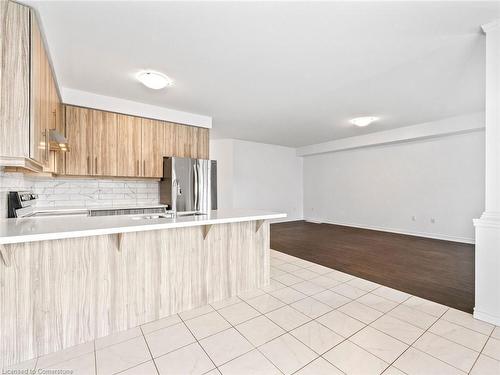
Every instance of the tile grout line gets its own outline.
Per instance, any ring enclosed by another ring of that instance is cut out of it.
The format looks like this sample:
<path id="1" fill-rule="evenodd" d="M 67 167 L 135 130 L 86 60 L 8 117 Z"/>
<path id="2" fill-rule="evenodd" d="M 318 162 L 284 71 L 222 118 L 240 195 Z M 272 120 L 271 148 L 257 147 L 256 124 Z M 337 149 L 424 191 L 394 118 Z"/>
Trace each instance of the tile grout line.
<path id="1" fill-rule="evenodd" d="M 392 362 L 390 366 L 395 366 L 398 370 L 403 371 L 395 365 L 395 363 L 399 358 L 411 348 L 427 355 L 439 361 L 460 371 L 462 371 L 462 370 L 432 355 L 421 350 L 414 346 L 414 345 L 420 338 L 426 334 L 429 330 L 433 326 L 445 315 L 448 310 L 448 309 L 440 315 L 436 320 L 436 321 L 429 326 L 416 340 L 414 340 L 412 344 L 404 351 Z"/>
<path id="2" fill-rule="evenodd" d="M 36 370 L 43 370 L 47 368 L 38 368 L 38 365 L 39 359 L 44 357 L 44 356 L 56 354 L 67 349 L 73 348 L 77 346 L 85 344 L 89 344 L 92 342 L 93 347 L 95 348 L 95 340 L 91 340 L 93 341 L 90 341 L 75 345 L 71 347 L 62 350 L 45 354 L 46 355 L 36 357 Z M 85 356 L 95 352 L 95 349 L 91 349 L 93 350 L 85 353 L 77 355 L 73 357 L 67 358 L 61 361 L 55 362 L 51 364 L 48 365 L 48 367 L 51 367 L 62 364 L 71 360 Z"/>
<path id="3" fill-rule="evenodd" d="M 204 347 L 203 347 L 198 339 L 193 333 L 189 327 L 186 323 L 186 322 L 179 314 L 179 317 L 184 325 L 196 341 L 196 342 L 201 348 L 205 354 L 213 364 L 214 368 L 218 370 L 218 366 L 216 365 L 214 361 L 206 351 Z M 217 334 L 226 330 L 226 329 L 221 331 L 205 337 L 202 340 Z M 200 315 L 201 316 L 206 315 L 209 313 Z M 193 319 L 197 318 L 196 316 L 195 318 L 191 318 Z M 189 345 L 193 344 L 191 343 L 192 344 L 187 344 Z M 216 311 L 216 309 L 213 310 Z M 222 318 L 225 320 L 223 317 Z"/>
<path id="4" fill-rule="evenodd" d="M 491 357 L 485 354 L 483 354 L 484 349 L 489 341 L 492 337 L 493 331 L 494 333 L 495 328 L 493 328 L 493 329 L 490 333 L 487 340 L 485 342 L 480 351 L 478 356 L 477 357 L 468 373 L 470 374 L 470 373 L 476 364 L 481 355 L 484 355 L 488 357 L 488 358 L 492 358 Z"/>
<path id="5" fill-rule="evenodd" d="M 313 295 L 305 295 L 307 296 L 291 303 L 287 303 L 281 300 L 280 301 L 285 304 L 277 308 L 261 314 L 279 327 L 285 332 L 265 342 L 260 345 L 255 347 L 258 351 L 276 367 L 277 367 L 272 360 L 265 355 L 260 349 L 261 347 L 274 340 L 287 334 L 291 335 L 295 339 L 305 346 L 307 348 L 317 355 L 314 359 L 298 369 L 294 373 L 300 370 L 316 360 L 323 355 L 316 352 L 301 340 L 291 333 L 292 331 L 312 322 L 321 317 L 353 301 L 348 297 L 342 296 L 350 300 L 344 304 L 340 305 L 335 308 L 333 308 L 329 305 L 326 304 L 331 310 L 314 318 L 310 317 L 290 305 L 308 298 L 313 298 L 314 293 Z M 285 329 L 268 317 L 267 318 L 267 314 L 282 308 L 288 306 L 293 309 L 297 311 L 301 314 L 308 317 L 309 320 L 290 330 Z M 293 285 L 303 282 L 301 281 L 296 283 L 268 292 L 263 293 L 266 294 L 279 300 L 279 298 L 273 296 L 269 293 L 282 289 L 289 288 L 293 289 Z M 337 334 L 337 333 L 332 330 L 328 327 L 324 326 L 321 322 L 316 322 L 319 324 L 329 330 Z M 343 282 L 339 282 L 335 287 L 339 285 L 347 283 L 347 282 L 353 279 L 351 279 Z M 334 347 L 338 345 L 348 339 L 344 338 L 341 342 L 334 346 Z M 317 293 L 315 294 L 319 294 L 331 289 L 324 289 L 326 290 Z M 235 326 L 234 328 L 241 334 L 243 334 Z M 244 301 L 251 307 L 253 307 L 245 300 Z M 321 303 L 325 304 L 324 303 L 315 299 L 317 301 Z M 282 372 L 280 368 L 277 369 Z M 309 281 L 308 279 L 303 281 Z M 336 366 L 332 364 L 336 369 Z M 258 296 L 254 298 L 261 297 Z M 329 349 L 330 351 L 333 347 Z M 342 337 L 342 335 L 338 335 Z"/>
<path id="6" fill-rule="evenodd" d="M 462 324 L 451 321 L 443 317 L 442 318 L 443 320 L 449 323 L 455 324 L 456 325 L 460 327 L 468 330 L 473 332 L 481 334 L 485 336 L 488 336 L 489 334 L 485 334 L 476 330 L 470 328 L 463 325 Z M 462 313 L 465 313 L 463 311 L 455 309 L 451 307 L 448 307 L 448 310 L 452 310 L 453 309 Z M 496 326 L 494 325 L 493 324 L 493 329 L 491 333 L 492 333 Z M 481 322 L 487 324 L 491 324 L 486 322 L 481 321 Z M 473 314 L 468 314 L 470 315 L 472 315 Z M 444 304 L 443 306 L 445 306 Z M 467 314 L 469 313 L 466 313 Z"/>
<path id="7" fill-rule="evenodd" d="M 362 328 L 356 331 L 349 336 L 343 341 L 335 346 L 334 347 L 334 348 L 346 341 L 348 341 L 362 350 L 370 354 L 379 359 L 385 363 L 388 363 L 388 365 L 383 371 L 384 373 L 390 366 L 391 368 L 392 364 L 387 362 L 383 359 L 365 349 L 349 339 L 364 329 L 369 326 L 374 329 L 376 329 L 375 327 L 371 327 L 371 324 L 398 307 L 408 300 L 408 299 L 412 297 L 409 297 L 401 302 L 391 301 L 398 304 L 392 308 L 369 324 L 365 324 L 366 323 L 359 321 L 362 323 L 366 325 Z M 331 363 L 327 358 L 323 357 L 324 353 L 321 357 L 331 364 L 337 368 L 338 368 L 335 364 Z M 391 336 L 386 333 L 379 330 L 376 330 L 387 335 L 401 342 L 402 342 L 402 341 Z M 401 355 L 412 346 L 403 342 L 404 344 L 409 346 L 405 350 Z M 351 318 L 358 320 L 356 318 L 352 317 Z M 364 296 L 361 296 L 357 298 L 360 298 Z M 331 351 L 333 348 L 332 348 L 328 351 Z M 383 287 L 382 285 L 378 288 Z"/>
<path id="8" fill-rule="evenodd" d="M 263 316 L 268 319 L 279 327 L 285 332 L 265 342 L 258 346 L 256 346 L 247 339 L 238 329 L 238 328 L 226 319 L 219 313 L 218 309 L 214 309 L 218 314 L 230 324 L 232 328 L 233 328 L 241 335 L 245 338 L 245 340 L 255 349 L 253 349 L 238 356 L 229 361 L 226 362 L 217 367 L 218 368 L 248 353 L 253 350 L 257 350 L 276 367 L 278 371 L 282 372 L 259 348 L 268 343 L 274 340 L 287 334 L 289 334 L 304 345 L 310 350 L 316 354 L 318 354 L 299 339 L 289 332 L 311 322 L 317 318 L 313 319 L 299 311 L 289 304 L 285 303 L 285 302 L 280 300 L 284 305 L 277 308 L 269 311 L 265 313 L 260 312 L 262 311 L 257 310 L 245 300 L 240 300 L 253 309 L 260 313 L 258 316 L 248 319 L 237 324 L 239 325 L 261 316 Z M 282 308 L 286 306 L 289 306 L 300 313 L 308 317 L 308 321 L 296 327 L 291 330 L 287 330 L 285 329 L 265 315 Z M 279 300 L 279 298 L 274 297 L 269 293 L 276 290 L 283 289 L 290 286 L 283 284 L 284 286 L 280 288 L 274 290 L 268 291 L 270 292 L 263 291 L 264 293 L 262 295 L 258 296 L 248 299 L 249 300 L 257 298 L 263 295 L 268 295 Z M 307 296 L 299 300 L 303 300 L 312 296 Z M 326 313 L 319 316 L 320 317 L 334 310 L 331 310 Z M 320 357 L 319 354 L 313 361 Z M 224 307 L 219 309 L 219 310 L 224 308 L 229 306 Z M 225 330 L 218 332 L 219 333 L 225 331 Z M 294 301 L 294 303 L 298 301 Z M 262 290 L 261 288 L 258 289 Z M 303 280 L 306 281 L 308 280 Z"/>
<path id="9" fill-rule="evenodd" d="M 127 371 L 135 368 L 147 363 L 152 362 L 152 358 L 151 360 L 147 360 L 136 364 L 123 370 L 121 370 L 117 372 L 110 374 L 113 375 L 117 375 L 122 374 Z"/>
<path id="10" fill-rule="evenodd" d="M 142 337 L 144 341 L 146 344 L 146 346 L 151 357 L 151 361 L 153 362 L 153 366 L 154 365 L 158 375 L 159 374 L 160 374 L 159 370 L 155 361 L 151 350 L 148 342 L 141 326 L 139 326 L 139 329 L 142 335 Z"/>
<path id="11" fill-rule="evenodd" d="M 251 342 L 230 322 L 226 320 L 231 326 L 231 327 L 227 329 L 233 328 L 239 334 L 249 343 L 252 348 L 252 349 L 246 352 L 241 354 L 234 358 L 224 363 L 219 366 L 217 366 L 218 369 L 228 363 L 249 353 L 254 350 L 256 350 L 264 356 L 279 372 L 283 374 L 283 373 L 270 359 L 266 357 L 264 353 L 261 352 L 257 346 L 256 346 Z M 219 315 L 224 319 L 224 317 L 216 310 Z M 258 316 L 265 316 L 265 314 L 261 313 L 262 314 Z M 252 306 L 248 304 L 249 306 L 253 308 Z M 245 322 L 243 322 L 239 324 L 243 324 Z M 271 341 L 275 339 L 275 338 L 271 340 L 268 341 Z M 257 317 L 252 318 L 253 319 Z M 252 319 L 247 320 L 248 321 Z"/>

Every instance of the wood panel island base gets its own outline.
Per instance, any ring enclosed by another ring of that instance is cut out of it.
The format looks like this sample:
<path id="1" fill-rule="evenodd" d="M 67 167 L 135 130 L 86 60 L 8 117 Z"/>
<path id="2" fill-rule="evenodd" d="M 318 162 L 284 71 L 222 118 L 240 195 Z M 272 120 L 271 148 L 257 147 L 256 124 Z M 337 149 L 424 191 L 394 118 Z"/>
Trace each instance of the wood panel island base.
<path id="1" fill-rule="evenodd" d="M 166 219 L 165 230 L 157 222 L 139 227 L 130 226 L 115 228 L 117 233 L 83 236 L 76 236 L 76 232 L 65 232 L 62 239 L 40 240 L 12 243 L 13 236 L 2 237 L 2 263 L 0 259 L 0 334 L 1 366 L 5 367 L 45 354 L 57 351 L 183 311 L 233 296 L 243 291 L 260 287 L 269 283 L 269 243 L 269 223 L 265 217 L 240 219 L 235 222 L 217 223 L 218 219 L 199 220 L 186 226 L 187 221 L 174 222 L 178 219 Z M 45 223 L 34 222 L 31 221 L 36 233 Z M 4 233 L 10 231 L 3 222 L 0 226 Z M 97 219 L 84 217 L 79 220 Z M 276 215 L 270 218 L 284 217 Z"/>

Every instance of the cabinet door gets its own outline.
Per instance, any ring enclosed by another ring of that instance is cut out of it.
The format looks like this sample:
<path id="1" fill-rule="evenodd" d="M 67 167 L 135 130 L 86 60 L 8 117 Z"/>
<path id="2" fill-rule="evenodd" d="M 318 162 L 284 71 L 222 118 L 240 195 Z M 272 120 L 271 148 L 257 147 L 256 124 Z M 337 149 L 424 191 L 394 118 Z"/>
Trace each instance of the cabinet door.
<path id="1" fill-rule="evenodd" d="M 176 140 L 175 145 L 175 156 L 191 158 L 196 157 L 193 152 L 193 149 L 196 149 L 196 147 L 193 143 L 194 140 L 192 128 L 193 127 L 182 125 L 175 124 L 175 136 Z"/>
<path id="2" fill-rule="evenodd" d="M 141 176 L 142 167 L 141 144 L 141 118 L 124 115 L 117 115 L 118 128 L 117 141 L 117 176 L 124 176 L 137 177 Z"/>
<path id="3" fill-rule="evenodd" d="M 29 157 L 29 63 L 30 59 L 29 52 L 29 42 L 30 38 L 29 31 L 29 8 L 14 2 L 2 0 L 0 4 L 0 132 L 0 156 L 21 157 Z"/>
<path id="4" fill-rule="evenodd" d="M 56 85 L 55 79 L 51 70 L 49 71 L 50 85 L 50 107 L 49 111 L 51 115 L 49 126 L 50 129 L 54 129 L 61 134 L 65 135 L 64 121 L 64 117 L 63 106 L 60 99 Z M 65 153 L 60 151 L 50 152 L 50 164 L 49 169 L 53 172 L 59 174 L 64 174 L 65 170 L 64 163 Z"/>
<path id="5" fill-rule="evenodd" d="M 70 106 L 66 106 L 66 136 L 68 140 L 70 151 L 65 153 L 66 159 L 66 175 L 91 175 L 92 137 L 91 114 L 89 109 Z"/>
<path id="6" fill-rule="evenodd" d="M 162 121 L 164 128 L 163 148 L 162 153 L 163 151 L 163 157 L 169 157 L 176 156 L 175 154 L 176 134 L 175 129 L 176 125 L 168 122 Z"/>
<path id="7" fill-rule="evenodd" d="M 201 159 L 209 159 L 209 129 L 205 128 L 197 128 L 197 157 Z"/>
<path id="8" fill-rule="evenodd" d="M 173 124 L 175 142 L 174 155 L 180 157 L 207 159 L 209 158 L 209 130 L 205 128 L 201 128 L 183 125 Z"/>
<path id="9" fill-rule="evenodd" d="M 154 177 L 158 178 L 162 177 L 162 173 L 163 159 L 165 146 L 164 142 L 165 138 L 165 125 L 160 121 L 146 119 L 142 119 L 142 176 L 147 177 Z"/>
<path id="10" fill-rule="evenodd" d="M 49 98 L 50 94 L 49 71 L 50 67 L 48 61 L 38 23 L 34 14 L 32 14 L 31 19 L 31 112 L 30 137 L 31 141 L 30 148 L 30 157 L 47 167 L 49 160 L 48 129 L 51 122 L 52 116 L 49 112 L 50 102 Z"/>
<path id="11" fill-rule="evenodd" d="M 98 110 L 92 110 L 92 148 L 93 156 L 91 166 L 92 164 L 92 174 L 104 176 L 113 176 L 117 175 L 117 160 L 118 156 L 117 151 L 117 114 Z"/>

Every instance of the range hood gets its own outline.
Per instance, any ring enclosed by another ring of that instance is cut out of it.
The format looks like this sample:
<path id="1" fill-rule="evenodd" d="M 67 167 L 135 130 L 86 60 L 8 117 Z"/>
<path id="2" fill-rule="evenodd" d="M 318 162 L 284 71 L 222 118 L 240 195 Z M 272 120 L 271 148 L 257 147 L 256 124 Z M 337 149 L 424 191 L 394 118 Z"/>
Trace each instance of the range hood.
<path id="1" fill-rule="evenodd" d="M 68 152 L 69 150 L 69 145 L 67 140 L 64 135 L 63 135 L 54 129 L 50 129 L 49 132 L 49 144 L 50 150 L 55 151 Z"/>

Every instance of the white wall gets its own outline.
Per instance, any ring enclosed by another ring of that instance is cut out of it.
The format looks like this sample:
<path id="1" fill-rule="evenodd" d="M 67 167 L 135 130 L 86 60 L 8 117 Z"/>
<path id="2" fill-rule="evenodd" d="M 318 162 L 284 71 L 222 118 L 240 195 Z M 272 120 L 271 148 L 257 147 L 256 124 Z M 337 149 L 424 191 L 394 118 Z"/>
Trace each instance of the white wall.
<path id="1" fill-rule="evenodd" d="M 217 160 L 217 190 L 218 208 L 234 208 L 234 200 L 233 196 L 234 186 L 234 141 L 231 139 L 222 139 L 214 140 L 210 139 L 210 158 L 213 160 Z"/>
<path id="2" fill-rule="evenodd" d="M 411 142 L 383 145 L 304 157 L 304 215 L 306 219 L 355 226 L 468 242 L 473 242 L 474 234 L 472 219 L 480 216 L 484 205 L 484 130 L 467 133 Z"/>
<path id="3" fill-rule="evenodd" d="M 237 208 L 252 208 L 283 212 L 287 213 L 288 217 L 284 220 L 302 220 L 303 199 L 302 166 L 302 158 L 296 156 L 296 150 L 292 148 L 266 144 L 229 139 L 216 139 L 210 141 L 210 158 L 218 161 L 218 193 L 219 207 L 224 208 L 228 207 Z"/>

